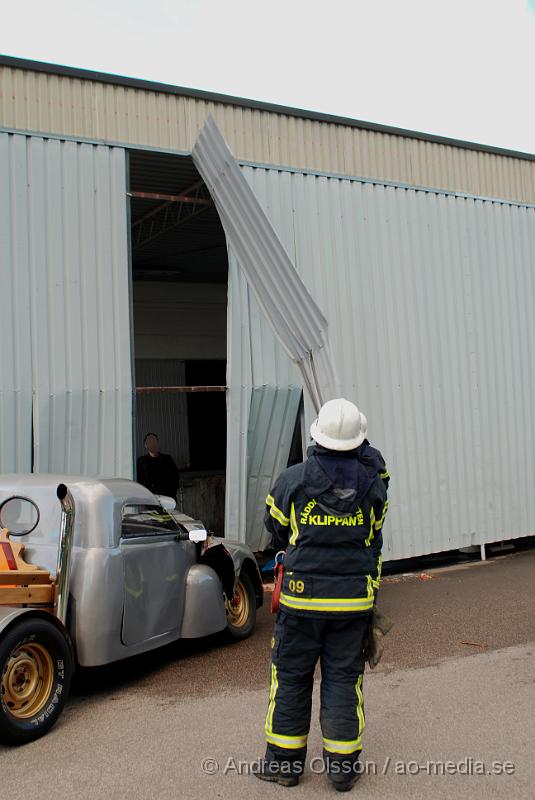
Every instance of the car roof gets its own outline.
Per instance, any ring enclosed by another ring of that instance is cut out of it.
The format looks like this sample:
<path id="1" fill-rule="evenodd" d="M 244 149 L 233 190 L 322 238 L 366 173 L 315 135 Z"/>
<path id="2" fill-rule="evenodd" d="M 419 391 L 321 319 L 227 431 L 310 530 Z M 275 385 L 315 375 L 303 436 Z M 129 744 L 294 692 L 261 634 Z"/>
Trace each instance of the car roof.
<path id="1" fill-rule="evenodd" d="M 51 490 L 55 492 L 58 485 L 62 483 L 76 493 L 82 493 L 94 487 L 106 490 L 117 499 L 127 499 L 134 498 L 151 503 L 159 503 L 158 499 L 147 489 L 134 481 L 124 478 L 104 478 L 75 475 L 68 475 L 60 473 L 20 474 L 0 474 L 0 490 L 3 494 L 21 492 L 33 490 Z"/>

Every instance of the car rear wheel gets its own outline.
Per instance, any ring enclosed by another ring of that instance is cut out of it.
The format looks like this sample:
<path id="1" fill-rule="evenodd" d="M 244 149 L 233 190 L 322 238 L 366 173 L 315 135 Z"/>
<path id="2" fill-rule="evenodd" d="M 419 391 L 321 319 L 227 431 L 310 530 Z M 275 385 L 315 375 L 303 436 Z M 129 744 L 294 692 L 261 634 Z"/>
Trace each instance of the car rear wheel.
<path id="1" fill-rule="evenodd" d="M 65 636 L 54 624 L 43 619 L 33 618 L 17 623 L 0 637 L 0 742 L 9 745 L 24 744 L 40 737 L 52 727 L 62 712 L 69 692 L 73 668 L 73 660 L 69 644 Z"/>
<path id="2" fill-rule="evenodd" d="M 235 639 L 244 639 L 251 635 L 255 625 L 256 617 L 256 598 L 253 584 L 246 572 L 242 571 L 239 576 L 234 595 L 232 599 L 226 601 L 227 617 L 227 631 L 230 636 Z"/>

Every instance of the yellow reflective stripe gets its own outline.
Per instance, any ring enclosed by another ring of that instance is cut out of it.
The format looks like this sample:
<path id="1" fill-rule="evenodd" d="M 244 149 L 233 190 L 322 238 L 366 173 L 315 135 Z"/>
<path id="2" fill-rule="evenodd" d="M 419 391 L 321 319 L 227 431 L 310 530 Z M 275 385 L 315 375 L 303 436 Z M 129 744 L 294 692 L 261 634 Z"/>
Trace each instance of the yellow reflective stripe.
<path id="1" fill-rule="evenodd" d="M 296 519 L 294 503 L 292 501 L 291 508 L 290 521 L 292 532 L 292 534 L 289 539 L 289 544 L 294 545 L 299 534 L 299 530 Z"/>
<path id="2" fill-rule="evenodd" d="M 362 683 L 363 675 L 359 675 L 355 688 L 357 697 L 357 702 L 356 711 L 359 722 L 359 740 L 365 728 L 365 720 L 363 699 L 362 688 Z"/>
<path id="3" fill-rule="evenodd" d="M 375 515 L 373 507 L 372 507 L 370 511 L 370 529 L 369 534 L 365 541 L 365 546 L 370 546 L 370 544 L 374 534 L 375 519 Z"/>
<path id="4" fill-rule="evenodd" d="M 284 515 L 282 511 L 275 506 L 274 499 L 270 494 L 266 499 L 266 503 L 270 508 L 270 515 L 276 519 L 281 525 L 285 526 L 289 525 L 290 520 Z"/>
<path id="5" fill-rule="evenodd" d="M 303 610 L 328 611 L 363 611 L 371 609 L 373 605 L 373 592 L 366 597 L 362 598 L 314 598 L 294 597 L 281 592 L 280 599 L 280 603 L 294 609 Z"/>
<path id="6" fill-rule="evenodd" d="M 328 752 L 344 754 L 350 754 L 362 749 L 361 738 L 360 735 L 357 739 L 344 741 L 328 739 L 323 736 L 323 748 Z"/>
<path id="7" fill-rule="evenodd" d="M 285 517 L 280 510 L 273 506 L 270 510 L 270 515 L 276 519 L 282 526 L 288 526 L 289 522 L 288 518 Z"/>
<path id="8" fill-rule="evenodd" d="M 274 744 L 282 748 L 291 749 L 299 749 L 305 747 L 307 743 L 307 735 L 293 736 L 278 734 L 265 730 L 265 738 L 268 743 Z"/>
<path id="9" fill-rule="evenodd" d="M 378 589 L 380 584 L 382 569 L 382 555 L 379 555 L 377 566 L 377 578 L 374 580 L 372 580 L 372 585 L 373 583 L 374 588 Z"/>
<path id="10" fill-rule="evenodd" d="M 306 746 L 307 740 L 307 735 L 290 736 L 273 732 L 273 719 L 276 703 L 276 696 L 279 685 L 276 666 L 272 662 L 271 669 L 271 677 L 269 701 L 265 722 L 264 729 L 266 741 L 283 748 L 296 749 Z"/>
<path id="11" fill-rule="evenodd" d="M 271 732 L 272 728 L 273 715 L 274 713 L 276 702 L 276 695 L 278 687 L 277 668 L 273 663 L 271 666 L 271 678 L 269 700 L 265 723 L 265 732 Z"/>
<path id="12" fill-rule="evenodd" d="M 377 531 L 381 530 L 388 508 L 388 500 L 386 500 L 383 507 L 383 512 L 381 518 L 375 524 L 375 530 Z"/>
<path id="13" fill-rule="evenodd" d="M 388 472 L 387 470 L 383 470 L 385 471 L 379 473 L 379 477 L 382 479 L 386 479 L 390 477 Z"/>

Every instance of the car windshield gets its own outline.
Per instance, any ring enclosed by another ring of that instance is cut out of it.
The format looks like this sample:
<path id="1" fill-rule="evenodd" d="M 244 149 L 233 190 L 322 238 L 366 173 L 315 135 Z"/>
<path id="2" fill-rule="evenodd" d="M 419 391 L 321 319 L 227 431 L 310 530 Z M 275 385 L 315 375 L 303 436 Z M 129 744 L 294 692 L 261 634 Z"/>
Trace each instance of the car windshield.
<path id="1" fill-rule="evenodd" d="M 156 505 L 134 504 L 128 504 L 123 507 L 122 518 L 122 535 L 126 537 L 151 535 L 167 533 L 172 533 L 176 534 L 180 529 L 176 522 L 169 512 L 161 506 Z"/>

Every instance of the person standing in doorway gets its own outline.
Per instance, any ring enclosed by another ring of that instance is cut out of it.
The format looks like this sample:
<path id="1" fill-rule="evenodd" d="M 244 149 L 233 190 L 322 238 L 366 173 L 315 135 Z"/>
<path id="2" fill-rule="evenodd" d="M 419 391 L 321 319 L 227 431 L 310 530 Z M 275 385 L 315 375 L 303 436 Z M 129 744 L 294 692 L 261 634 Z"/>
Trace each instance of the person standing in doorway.
<path id="1" fill-rule="evenodd" d="M 178 484 L 178 470 L 174 461 L 170 455 L 160 452 L 160 448 L 158 436 L 151 432 L 146 434 L 144 444 L 147 453 L 137 459 L 137 481 L 155 494 L 169 496 L 176 500 Z"/>
<path id="2" fill-rule="evenodd" d="M 348 791 L 360 776 L 359 760 L 365 723 L 363 693 L 364 654 L 363 643 L 381 576 L 382 529 L 387 509 L 388 472 L 380 452 L 368 444 L 366 417 L 349 401 L 340 397 L 324 404 L 310 430 L 314 443 L 305 462 L 289 467 L 279 476 L 266 500 L 266 524 L 276 550 L 285 550 L 284 575 L 272 646 L 271 685 L 265 725 L 266 753 L 255 776 L 285 786 L 296 786 L 304 767 L 310 721 L 314 671 L 318 659 L 321 665 L 320 720 L 323 739 L 323 757 L 328 777 L 338 791 Z"/>

